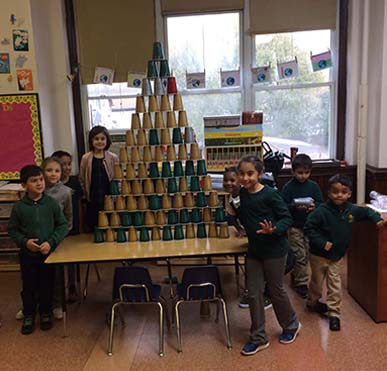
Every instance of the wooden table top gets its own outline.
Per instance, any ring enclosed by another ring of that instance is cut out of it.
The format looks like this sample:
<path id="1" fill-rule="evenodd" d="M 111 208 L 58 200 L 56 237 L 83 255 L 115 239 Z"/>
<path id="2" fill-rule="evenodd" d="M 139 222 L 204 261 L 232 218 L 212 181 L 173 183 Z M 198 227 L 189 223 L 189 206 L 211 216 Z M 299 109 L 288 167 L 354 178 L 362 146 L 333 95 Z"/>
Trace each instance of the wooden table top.
<path id="1" fill-rule="evenodd" d="M 93 234 L 82 234 L 80 235 L 67 237 L 51 255 L 46 259 L 46 263 L 52 264 L 69 263 L 80 263 L 104 261 L 113 261 L 143 259 L 155 259 L 181 257 L 209 256 L 235 254 L 244 254 L 247 250 L 247 238 L 240 238 L 233 236 L 227 239 L 208 238 L 204 239 L 190 239 L 166 241 L 134 242 L 119 243 L 115 242 L 93 243 Z"/>

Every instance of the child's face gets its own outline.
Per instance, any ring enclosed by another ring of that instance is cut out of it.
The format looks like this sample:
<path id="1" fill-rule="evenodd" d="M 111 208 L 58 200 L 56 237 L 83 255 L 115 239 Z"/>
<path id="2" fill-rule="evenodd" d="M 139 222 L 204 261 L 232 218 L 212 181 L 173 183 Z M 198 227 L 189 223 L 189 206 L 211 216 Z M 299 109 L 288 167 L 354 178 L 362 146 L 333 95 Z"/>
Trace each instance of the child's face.
<path id="1" fill-rule="evenodd" d="M 44 176 L 48 184 L 52 185 L 57 183 L 61 180 L 62 172 L 61 167 L 59 163 L 55 161 L 52 161 L 48 163 L 44 169 Z"/>
<path id="2" fill-rule="evenodd" d="M 224 173 L 223 181 L 223 185 L 225 192 L 229 193 L 235 196 L 239 193 L 240 186 L 238 177 L 236 173 L 231 171 Z"/>
<path id="3" fill-rule="evenodd" d="M 242 162 L 239 166 L 239 171 L 238 176 L 240 184 L 244 186 L 248 192 L 255 192 L 256 190 L 257 184 L 259 184 L 259 179 L 261 174 L 257 171 L 253 163 L 247 162 Z"/>
<path id="4" fill-rule="evenodd" d="M 340 206 L 344 205 L 345 202 L 351 197 L 352 193 L 352 192 L 349 187 L 345 186 L 340 183 L 335 183 L 331 185 L 329 190 L 328 191 L 328 196 L 329 198 L 335 205 Z"/>
<path id="5" fill-rule="evenodd" d="M 59 159 L 61 159 L 63 167 L 63 175 L 66 179 L 67 178 L 71 175 L 72 169 L 72 161 L 71 157 L 67 156 L 63 156 Z"/>
<path id="6" fill-rule="evenodd" d="M 94 150 L 104 150 L 107 144 L 107 139 L 105 134 L 103 133 L 99 133 L 92 138 L 92 145 Z"/>
<path id="7" fill-rule="evenodd" d="M 22 186 L 24 187 L 28 194 L 30 198 L 36 198 L 38 197 L 44 192 L 45 188 L 45 181 L 42 173 L 41 175 L 33 176 L 28 178 L 26 183 L 23 183 Z"/>
<path id="8" fill-rule="evenodd" d="M 301 183 L 303 183 L 307 180 L 308 180 L 311 174 L 311 169 L 309 168 L 304 167 L 300 167 L 293 170 L 293 174 L 296 179 L 297 180 Z"/>

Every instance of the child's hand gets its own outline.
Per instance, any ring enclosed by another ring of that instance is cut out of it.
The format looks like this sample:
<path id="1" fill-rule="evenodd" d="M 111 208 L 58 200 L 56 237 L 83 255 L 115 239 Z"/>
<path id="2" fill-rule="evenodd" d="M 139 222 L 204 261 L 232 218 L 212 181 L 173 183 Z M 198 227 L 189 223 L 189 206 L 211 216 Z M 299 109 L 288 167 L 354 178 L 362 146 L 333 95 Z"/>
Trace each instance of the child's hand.
<path id="1" fill-rule="evenodd" d="M 40 251 L 40 247 L 36 242 L 39 240 L 37 239 L 28 239 L 26 245 L 27 249 L 28 249 L 33 252 L 37 252 Z"/>
<path id="2" fill-rule="evenodd" d="M 376 223 L 376 227 L 379 229 L 385 226 L 387 223 L 385 220 L 380 220 L 380 221 Z"/>
<path id="3" fill-rule="evenodd" d="M 331 249 L 333 244 L 332 243 L 332 242 L 327 241 L 324 247 L 325 250 L 328 251 Z"/>
<path id="4" fill-rule="evenodd" d="M 315 205 L 316 204 L 312 203 L 311 204 L 306 210 L 307 214 L 308 213 L 312 211 L 315 210 Z"/>
<path id="5" fill-rule="evenodd" d="M 40 246 L 40 252 L 43 254 L 41 255 L 46 255 L 50 252 L 51 248 L 50 244 L 46 241 L 47 242 L 43 242 Z"/>
<path id="6" fill-rule="evenodd" d="M 275 228 L 275 227 L 272 226 L 272 222 L 265 219 L 264 222 L 260 222 L 261 227 L 262 229 L 256 231 L 257 234 L 271 234 L 274 232 Z"/>

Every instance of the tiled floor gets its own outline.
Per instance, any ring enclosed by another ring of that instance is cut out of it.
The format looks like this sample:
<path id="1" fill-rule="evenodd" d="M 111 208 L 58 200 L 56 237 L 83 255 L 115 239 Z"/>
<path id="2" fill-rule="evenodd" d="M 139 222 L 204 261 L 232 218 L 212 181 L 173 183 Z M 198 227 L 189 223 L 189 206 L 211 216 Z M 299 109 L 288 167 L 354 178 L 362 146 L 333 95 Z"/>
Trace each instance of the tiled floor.
<path id="1" fill-rule="evenodd" d="M 99 264 L 103 281 L 98 283 L 92 270 L 88 297 L 81 305 L 73 304 L 69 307 L 68 330 L 69 336 L 62 339 L 62 323 L 58 320 L 51 331 L 44 333 L 37 329 L 31 336 L 21 336 L 20 331 L 21 323 L 13 318 L 20 305 L 19 294 L 20 286 L 19 273 L 0 273 L 0 312 L 4 319 L 0 331 L 0 370 L 174 370 L 188 369 L 193 370 L 319 370 L 387 370 L 387 324 L 376 324 L 344 290 L 342 332 L 334 333 L 329 331 L 326 319 L 305 311 L 303 302 L 289 289 L 290 295 L 303 326 L 301 333 L 296 342 L 290 345 L 282 345 L 277 341 L 280 330 L 272 309 L 266 310 L 267 328 L 271 343 L 269 348 L 251 357 L 240 356 L 240 349 L 248 338 L 249 324 L 249 311 L 238 307 L 233 271 L 231 267 L 220 267 L 222 281 L 227 298 L 233 345 L 233 349 L 227 350 L 222 320 L 217 324 L 211 319 L 200 318 L 198 304 L 182 306 L 182 331 L 183 353 L 178 354 L 176 350 L 176 338 L 174 327 L 166 336 L 165 355 L 162 359 L 158 355 L 158 334 L 157 309 L 144 306 L 128 306 L 124 312 L 126 326 L 117 323 L 112 358 L 106 355 L 108 329 L 105 323 L 105 314 L 109 307 L 113 264 Z M 165 267 L 150 265 L 154 281 L 161 281 L 166 272 Z M 174 272 L 180 277 L 183 268 L 175 267 Z M 164 286 L 164 296 L 168 297 L 168 287 Z"/>

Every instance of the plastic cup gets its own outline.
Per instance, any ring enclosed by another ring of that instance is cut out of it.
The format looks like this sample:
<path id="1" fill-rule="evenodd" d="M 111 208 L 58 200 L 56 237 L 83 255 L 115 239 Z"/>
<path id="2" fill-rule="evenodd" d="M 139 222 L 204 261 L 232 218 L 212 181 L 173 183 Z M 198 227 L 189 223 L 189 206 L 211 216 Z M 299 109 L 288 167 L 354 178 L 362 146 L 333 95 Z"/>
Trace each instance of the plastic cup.
<path id="1" fill-rule="evenodd" d="M 145 112 L 145 107 L 144 98 L 142 96 L 138 95 L 137 97 L 136 95 L 136 113 L 141 113 Z"/>
<path id="2" fill-rule="evenodd" d="M 169 128 L 173 128 L 177 127 L 176 119 L 175 114 L 173 111 L 168 111 L 167 114 L 167 127 Z"/>
<path id="3" fill-rule="evenodd" d="M 219 223 L 225 221 L 225 214 L 223 206 L 219 207 L 215 210 L 215 221 Z"/>
<path id="4" fill-rule="evenodd" d="M 106 195 L 104 198 L 104 211 L 113 211 L 114 209 L 113 199 L 110 195 Z"/>
<path id="5" fill-rule="evenodd" d="M 177 86 L 175 77 L 171 76 L 169 78 L 168 76 L 167 87 L 167 94 L 176 94 L 177 92 Z"/>
<path id="6" fill-rule="evenodd" d="M 175 161 L 174 164 L 174 170 L 173 172 L 175 177 L 182 177 L 184 174 L 182 163 L 181 161 Z"/>
<path id="7" fill-rule="evenodd" d="M 156 61 L 159 60 L 164 60 L 164 55 L 163 48 L 161 42 L 154 42 L 153 45 L 153 50 L 152 59 Z"/>
<path id="8" fill-rule="evenodd" d="M 217 227 L 215 223 L 211 223 L 209 224 L 208 237 L 211 238 L 217 238 Z"/>
<path id="9" fill-rule="evenodd" d="M 184 206 L 188 208 L 191 208 L 195 206 L 194 197 L 193 199 L 193 194 L 191 193 L 186 193 L 185 197 L 184 198 Z"/>
<path id="10" fill-rule="evenodd" d="M 137 240 L 137 231 L 134 227 L 130 227 L 128 231 L 128 241 L 131 242 L 136 242 Z"/>
<path id="11" fill-rule="evenodd" d="M 169 195 L 170 194 L 163 194 L 162 197 L 162 209 L 171 209 L 172 205 L 171 207 L 171 199 Z"/>
<path id="12" fill-rule="evenodd" d="M 133 225 L 136 226 L 140 226 L 144 225 L 143 215 L 142 212 L 138 211 L 137 211 L 133 213 Z"/>
<path id="13" fill-rule="evenodd" d="M 169 225 L 173 225 L 178 223 L 178 221 L 177 212 L 174 210 L 169 210 L 167 216 L 167 220 Z"/>
<path id="14" fill-rule="evenodd" d="M 94 231 L 94 242 L 97 243 L 103 243 L 104 241 L 104 235 L 103 230 L 101 230 L 97 228 L 95 228 Z"/>
<path id="15" fill-rule="evenodd" d="M 149 233 L 147 228 L 145 227 L 144 227 L 140 229 L 140 241 L 142 242 L 146 242 L 150 241 Z"/>
<path id="16" fill-rule="evenodd" d="M 152 121 L 149 112 L 145 112 L 143 115 L 142 126 L 143 129 L 151 129 L 152 127 Z"/>
<path id="17" fill-rule="evenodd" d="M 109 187 L 109 194 L 112 195 L 118 195 L 120 194 L 118 184 L 118 182 L 113 180 L 113 181 L 110 182 Z"/>
<path id="18" fill-rule="evenodd" d="M 191 222 L 193 223 L 197 223 L 202 222 L 202 220 L 200 210 L 199 208 L 193 208 L 191 212 Z"/>
<path id="19" fill-rule="evenodd" d="M 166 217 L 165 212 L 161 211 L 158 211 L 156 214 L 156 224 L 159 225 L 163 225 L 167 224 L 166 221 Z"/>
<path id="20" fill-rule="evenodd" d="M 100 211 L 98 214 L 98 226 L 99 228 L 103 228 L 109 226 L 108 218 L 105 212 Z"/>
<path id="21" fill-rule="evenodd" d="M 203 211 L 203 221 L 206 222 L 211 222 L 212 220 L 212 213 L 211 209 L 207 208 L 204 208 Z"/>
<path id="22" fill-rule="evenodd" d="M 147 75 L 148 79 L 156 79 L 158 76 L 158 72 L 156 62 L 153 60 L 149 60 L 148 63 Z"/>
<path id="23" fill-rule="evenodd" d="M 155 128 L 156 128 L 160 129 L 165 128 L 164 120 L 163 117 L 163 113 L 159 111 L 158 110 L 155 114 Z"/>
<path id="24" fill-rule="evenodd" d="M 159 145 L 160 143 L 158 135 L 157 129 L 150 129 L 149 134 L 149 144 L 152 145 Z"/>
<path id="25" fill-rule="evenodd" d="M 160 78 L 166 78 L 170 77 L 170 68 L 169 70 L 168 60 L 164 60 L 166 59 L 160 61 Z"/>
<path id="26" fill-rule="evenodd" d="M 186 177 L 182 177 L 181 179 L 180 177 L 179 184 L 179 192 L 187 192 L 188 190 L 187 178 Z"/>
<path id="27" fill-rule="evenodd" d="M 126 177 L 127 179 L 131 179 L 136 178 L 136 175 L 133 164 L 132 163 L 128 163 L 126 167 Z"/>
<path id="28" fill-rule="evenodd" d="M 185 165 L 185 175 L 187 176 L 191 176 L 195 175 L 194 162 L 191 160 L 187 160 Z"/>
<path id="29" fill-rule="evenodd" d="M 128 227 L 132 225 L 132 223 L 131 216 L 129 212 L 125 212 L 120 214 L 121 224 L 123 226 Z"/>
<path id="30" fill-rule="evenodd" d="M 191 177 L 190 186 L 190 191 L 194 192 L 198 192 L 200 191 L 199 178 L 200 177 L 194 176 Z"/>
<path id="31" fill-rule="evenodd" d="M 106 239 L 105 237 L 106 242 L 114 242 L 114 231 L 110 228 L 109 227 L 106 231 Z"/>
<path id="32" fill-rule="evenodd" d="M 126 208 L 124 199 L 122 195 L 118 195 L 116 198 L 115 209 L 119 211 L 125 210 L 125 208 Z"/>
<path id="33" fill-rule="evenodd" d="M 138 210 L 137 209 L 137 203 L 136 198 L 132 195 L 128 195 L 126 199 L 126 204 L 127 210 L 132 211 Z"/>
<path id="34" fill-rule="evenodd" d="M 155 112 L 159 111 L 158 103 L 157 101 L 157 97 L 155 96 L 151 96 L 149 97 L 148 106 L 148 111 L 151 112 Z"/>
<path id="35" fill-rule="evenodd" d="M 173 206 L 175 209 L 179 209 L 183 207 L 183 198 L 182 194 L 178 193 L 177 192 L 174 196 L 173 201 Z"/>
<path id="36" fill-rule="evenodd" d="M 204 192 L 198 192 L 196 200 L 196 206 L 199 207 L 206 207 L 207 205 L 205 194 Z"/>
<path id="37" fill-rule="evenodd" d="M 176 193 L 178 191 L 177 186 L 176 179 L 174 178 L 168 178 L 168 192 L 171 193 Z"/>
<path id="38" fill-rule="evenodd" d="M 176 224 L 174 228 L 174 239 L 176 240 L 180 240 L 184 239 L 183 226 L 179 224 Z"/>
<path id="39" fill-rule="evenodd" d="M 164 241 L 168 241 L 172 240 L 172 235 L 171 226 L 167 225 L 163 227 L 162 240 Z"/>
<path id="40" fill-rule="evenodd" d="M 197 162 L 197 175 L 199 176 L 203 176 L 207 175 L 206 163 L 204 159 L 199 159 Z"/>
<path id="41" fill-rule="evenodd" d="M 181 129 L 176 127 L 177 128 L 173 128 L 173 134 L 172 136 L 173 140 L 173 144 L 179 144 L 183 143 L 181 131 Z"/>
<path id="42" fill-rule="evenodd" d="M 179 223 L 184 224 L 186 224 L 190 222 L 189 213 L 188 209 L 181 209 L 179 213 Z"/>
<path id="43" fill-rule="evenodd" d="M 153 95 L 152 89 L 151 82 L 148 78 L 143 78 L 142 80 L 141 89 L 142 87 L 141 95 L 144 96 L 149 96 Z"/>
<path id="44" fill-rule="evenodd" d="M 150 210 L 159 210 L 161 207 L 160 199 L 158 195 L 155 194 L 151 196 L 149 202 L 149 206 Z"/>
<path id="45" fill-rule="evenodd" d="M 168 145 L 167 150 L 167 160 L 170 161 L 175 161 L 176 159 L 176 154 L 174 145 Z"/>
<path id="46" fill-rule="evenodd" d="M 155 223 L 155 217 L 152 211 L 146 210 L 148 211 L 145 211 L 144 221 L 146 226 L 153 226 Z"/>
<path id="47" fill-rule="evenodd" d="M 164 178 L 168 178 L 172 177 L 172 172 L 171 167 L 169 162 L 163 162 L 162 165 L 162 177 Z"/>
<path id="48" fill-rule="evenodd" d="M 127 148 L 125 147 L 120 147 L 119 152 L 119 159 L 120 163 L 127 163 L 129 161 L 128 156 Z"/>
<path id="49" fill-rule="evenodd" d="M 159 227 L 153 227 L 151 231 L 151 240 L 156 241 L 162 240 L 161 239 L 160 231 Z"/>
<path id="50" fill-rule="evenodd" d="M 206 228 L 205 224 L 204 223 L 201 223 L 197 224 L 197 232 L 196 234 L 197 238 L 205 238 L 207 237 Z"/>
<path id="51" fill-rule="evenodd" d="M 194 227 L 192 224 L 187 224 L 185 227 L 185 237 L 186 239 L 190 239 L 195 238 L 195 234 Z"/>
<path id="52" fill-rule="evenodd" d="M 125 230 L 121 228 L 120 228 L 118 229 L 117 230 L 117 241 L 118 243 L 122 243 L 127 241 L 126 234 Z"/>
<path id="53" fill-rule="evenodd" d="M 110 214 L 110 226 L 115 227 L 119 227 L 121 222 L 120 219 L 119 214 L 115 212 L 114 212 Z"/>

